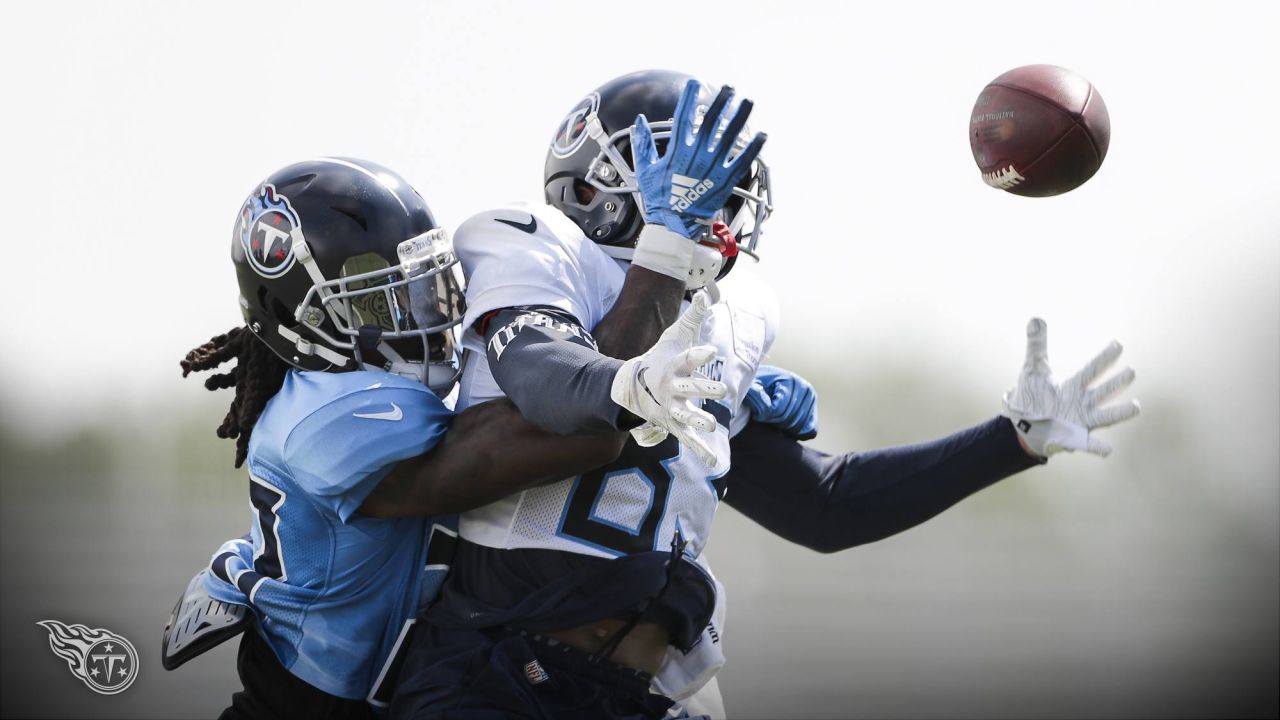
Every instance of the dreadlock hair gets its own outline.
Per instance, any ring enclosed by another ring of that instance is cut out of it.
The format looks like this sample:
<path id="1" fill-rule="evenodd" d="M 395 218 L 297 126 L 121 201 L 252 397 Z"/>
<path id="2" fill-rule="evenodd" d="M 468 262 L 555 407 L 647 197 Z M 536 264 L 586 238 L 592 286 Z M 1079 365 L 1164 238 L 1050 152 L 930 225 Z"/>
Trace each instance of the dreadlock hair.
<path id="1" fill-rule="evenodd" d="M 246 459 L 249 442 L 254 425 L 268 401 L 279 391 L 289 366 L 244 325 L 214 337 L 210 341 L 191 350 L 180 363 L 184 379 L 190 372 L 210 370 L 235 357 L 238 364 L 227 372 L 210 376 L 203 383 L 210 392 L 234 386 L 235 394 L 228 411 L 216 433 L 219 438 L 236 438 L 235 468 L 240 468 Z"/>

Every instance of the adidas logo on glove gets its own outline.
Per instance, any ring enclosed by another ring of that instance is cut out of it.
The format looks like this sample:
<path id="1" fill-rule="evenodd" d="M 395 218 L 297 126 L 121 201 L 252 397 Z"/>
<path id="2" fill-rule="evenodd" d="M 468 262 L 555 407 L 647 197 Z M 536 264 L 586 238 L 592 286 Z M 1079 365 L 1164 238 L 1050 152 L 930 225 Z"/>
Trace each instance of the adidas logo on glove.
<path id="1" fill-rule="evenodd" d="M 715 186 L 714 182 L 710 179 L 697 180 L 688 176 L 672 174 L 672 194 L 670 200 L 670 206 L 674 211 L 681 212 L 689 208 L 692 203 Z"/>

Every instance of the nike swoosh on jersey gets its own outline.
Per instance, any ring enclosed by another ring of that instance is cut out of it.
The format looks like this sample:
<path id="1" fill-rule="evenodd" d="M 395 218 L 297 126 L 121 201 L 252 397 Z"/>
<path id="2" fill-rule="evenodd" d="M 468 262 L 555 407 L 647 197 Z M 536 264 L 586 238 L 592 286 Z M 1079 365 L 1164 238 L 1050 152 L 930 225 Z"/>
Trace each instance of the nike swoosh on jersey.
<path id="1" fill-rule="evenodd" d="M 373 413 L 353 413 L 353 417 L 392 421 L 398 421 L 402 419 L 403 413 L 400 407 L 394 403 L 391 403 L 391 410 L 385 412 Z"/>
<path id="2" fill-rule="evenodd" d="M 534 234 L 537 230 L 537 224 L 536 219 L 531 215 L 528 223 L 521 223 L 511 220 L 498 218 L 494 218 L 495 221 L 518 229 L 530 234 Z"/>

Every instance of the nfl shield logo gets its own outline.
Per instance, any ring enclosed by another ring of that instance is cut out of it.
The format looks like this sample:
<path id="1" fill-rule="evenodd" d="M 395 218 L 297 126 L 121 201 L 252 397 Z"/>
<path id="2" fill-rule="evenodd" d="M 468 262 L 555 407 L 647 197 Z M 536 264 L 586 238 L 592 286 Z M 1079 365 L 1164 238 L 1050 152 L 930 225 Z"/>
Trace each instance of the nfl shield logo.
<path id="1" fill-rule="evenodd" d="M 525 673 L 527 678 L 531 684 L 536 685 L 543 683 L 549 680 L 549 676 L 537 660 L 532 660 L 524 666 Z"/>

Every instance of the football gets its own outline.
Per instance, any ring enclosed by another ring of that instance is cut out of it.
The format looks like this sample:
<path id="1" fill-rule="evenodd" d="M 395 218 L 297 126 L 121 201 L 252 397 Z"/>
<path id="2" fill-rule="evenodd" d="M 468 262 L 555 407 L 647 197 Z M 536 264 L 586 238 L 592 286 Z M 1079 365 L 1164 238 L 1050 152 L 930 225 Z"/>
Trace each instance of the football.
<path id="1" fill-rule="evenodd" d="M 1110 136 L 1110 118 L 1102 96 L 1088 80 L 1067 69 L 1050 65 L 1029 65 L 1010 70 L 991 81 L 981 92 L 971 114 L 969 137 L 973 156 L 986 183 L 992 187 L 1022 196 L 1043 197 L 1062 194 L 1082 185 L 1098 171 L 1107 153 Z"/>

